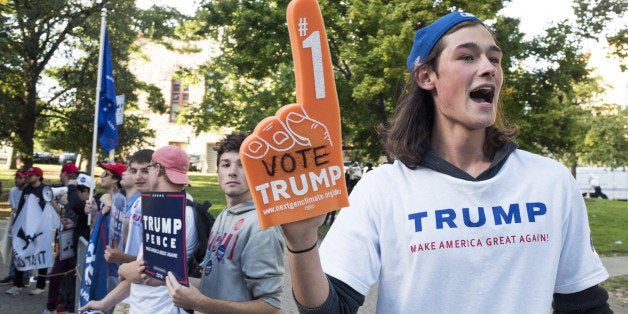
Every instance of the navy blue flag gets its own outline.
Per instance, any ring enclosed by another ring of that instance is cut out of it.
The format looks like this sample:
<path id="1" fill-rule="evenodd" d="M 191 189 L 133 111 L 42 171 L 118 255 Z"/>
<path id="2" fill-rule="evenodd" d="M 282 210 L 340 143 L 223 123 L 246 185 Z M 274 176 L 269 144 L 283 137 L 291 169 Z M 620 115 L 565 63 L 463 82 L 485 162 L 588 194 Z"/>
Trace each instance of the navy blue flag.
<path id="1" fill-rule="evenodd" d="M 109 217 L 99 214 L 94 226 L 87 249 L 84 267 L 82 271 L 82 279 L 80 291 L 80 307 L 85 306 L 91 300 L 102 300 L 107 294 L 107 277 L 108 275 L 106 261 L 104 257 L 104 252 L 108 235 L 109 223 Z"/>
<path id="2" fill-rule="evenodd" d="M 172 271 L 180 284 L 188 286 L 186 250 L 186 227 L 185 222 L 186 200 L 186 191 L 181 192 L 165 192 L 145 193 L 141 194 L 143 231 L 143 256 L 145 263 L 145 273 L 149 276 L 163 281 L 168 271 Z"/>
<path id="3" fill-rule="evenodd" d="M 104 45 L 104 54 L 102 66 L 102 72 L 100 92 L 100 99 L 98 111 L 98 139 L 104 151 L 108 152 L 114 149 L 118 146 L 118 138 L 116 118 L 116 111 L 117 107 L 116 102 L 116 95 L 113 75 L 112 70 L 112 65 L 109 45 L 108 30 L 105 28 Z"/>

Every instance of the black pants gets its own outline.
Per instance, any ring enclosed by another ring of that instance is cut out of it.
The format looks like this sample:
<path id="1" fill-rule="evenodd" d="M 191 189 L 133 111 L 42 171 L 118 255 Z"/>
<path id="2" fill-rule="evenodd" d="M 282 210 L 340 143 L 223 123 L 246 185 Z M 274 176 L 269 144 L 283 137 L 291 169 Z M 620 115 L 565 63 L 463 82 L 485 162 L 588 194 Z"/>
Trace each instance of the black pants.
<path id="1" fill-rule="evenodd" d="M 57 254 L 53 267 L 51 271 L 51 276 L 49 280 L 48 299 L 46 307 L 49 311 L 54 311 L 59 304 L 63 304 L 66 309 L 73 312 L 74 306 L 74 291 L 75 289 L 73 280 L 74 278 L 74 272 L 64 275 L 59 275 L 70 271 L 76 267 L 76 257 L 71 257 L 64 260 L 60 260 L 60 254 Z M 70 287 L 64 286 L 63 288 L 66 276 L 70 278 Z M 60 296 L 65 293 L 64 300 L 69 302 L 60 303 Z M 67 300 L 68 293 L 71 297 L 71 300 Z"/>
<path id="2" fill-rule="evenodd" d="M 604 199 L 608 199 L 607 195 L 603 193 L 602 194 L 601 187 L 599 186 L 595 187 L 594 188 L 595 192 L 591 194 L 590 193 L 590 198 L 591 197 L 595 198 L 600 197 Z"/>
<path id="3" fill-rule="evenodd" d="M 43 269 L 38 269 L 38 274 L 36 288 L 44 289 L 46 286 L 46 282 L 47 268 L 41 268 Z M 17 270 L 16 271 L 13 283 L 13 285 L 17 287 L 24 287 L 24 274 L 25 272 Z"/>

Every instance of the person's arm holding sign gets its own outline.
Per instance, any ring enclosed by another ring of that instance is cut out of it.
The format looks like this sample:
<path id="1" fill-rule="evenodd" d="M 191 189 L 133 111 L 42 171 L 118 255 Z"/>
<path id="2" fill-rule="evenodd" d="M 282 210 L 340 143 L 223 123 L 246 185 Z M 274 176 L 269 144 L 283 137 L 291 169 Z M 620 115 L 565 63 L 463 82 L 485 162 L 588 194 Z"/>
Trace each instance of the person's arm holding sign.
<path id="1" fill-rule="evenodd" d="M 322 268 L 318 252 L 318 228 L 322 223 L 327 212 L 348 206 L 347 192 L 342 163 L 340 112 L 335 85 L 330 53 L 320 8 L 315 0 L 293 0 L 286 11 L 295 68 L 297 104 L 283 106 L 276 114 L 261 121 L 257 126 L 253 134 L 246 139 L 240 152 L 262 228 L 280 224 L 283 230 L 289 257 L 294 296 L 300 305 L 310 308 L 322 306 L 329 297 L 330 284 Z"/>
<path id="2" fill-rule="evenodd" d="M 117 239 L 113 239 L 111 244 L 106 246 L 105 253 L 105 258 L 108 262 L 113 263 L 126 263 L 134 261 L 138 257 L 128 254 L 124 253 L 124 251 L 120 249 L 116 240 Z"/>
<path id="3" fill-rule="evenodd" d="M 79 309 L 80 312 L 91 310 L 96 310 L 100 311 L 107 312 L 114 308 L 116 305 L 129 296 L 130 292 L 130 287 L 131 283 L 130 280 L 123 280 L 110 292 L 101 300 L 91 300 L 84 306 Z"/>
<path id="4" fill-rule="evenodd" d="M 144 261 L 142 259 L 120 265 L 118 272 L 120 283 L 101 300 L 91 300 L 83 307 L 78 310 L 82 311 L 91 310 L 109 311 L 119 303 L 130 295 L 130 291 L 131 283 L 139 283 L 143 282 Z"/>
<path id="5" fill-rule="evenodd" d="M 204 313 L 250 313 L 254 314 L 269 313 L 280 313 L 280 310 L 272 306 L 261 299 L 241 302 L 229 301 L 221 300 L 207 297 L 201 293 L 199 289 L 200 283 L 200 279 L 196 278 L 190 278 L 190 286 L 186 287 L 178 283 L 175 276 L 170 272 L 166 278 L 166 284 L 169 290 L 169 294 L 175 306 L 182 308 L 191 309 Z"/>

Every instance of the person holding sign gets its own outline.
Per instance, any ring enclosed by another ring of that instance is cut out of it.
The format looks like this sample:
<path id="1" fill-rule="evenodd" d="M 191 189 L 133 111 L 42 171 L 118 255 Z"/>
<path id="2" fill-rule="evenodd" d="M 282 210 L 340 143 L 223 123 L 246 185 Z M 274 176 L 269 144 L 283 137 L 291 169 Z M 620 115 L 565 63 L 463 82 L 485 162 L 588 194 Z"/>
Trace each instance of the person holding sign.
<path id="1" fill-rule="evenodd" d="M 104 298 L 98 301 L 92 300 L 80 309 L 80 311 L 92 310 L 109 311 L 117 304 L 128 297 L 130 313 L 181 313 L 180 309 L 175 307 L 168 295 L 168 290 L 164 282 L 151 278 L 147 278 L 144 273 L 145 265 L 141 248 L 137 260 L 129 263 L 122 264 L 118 270 L 121 280 L 119 285 Z M 148 167 L 148 177 L 146 182 L 149 192 L 185 192 L 185 185 L 190 183 L 187 175 L 189 164 L 187 153 L 175 146 L 165 146 L 155 151 L 152 155 L 152 159 Z M 188 259 L 193 253 L 198 243 L 193 209 L 190 205 L 185 207 L 185 250 Z M 185 264 L 185 260 L 181 254 L 181 263 Z M 187 199 L 191 199 L 188 193 Z M 148 241 L 145 237 L 142 241 Z"/>
<path id="2" fill-rule="evenodd" d="M 44 176 L 42 168 L 36 167 L 31 167 L 26 172 L 26 180 L 27 184 L 24 188 L 15 214 L 15 219 L 13 223 L 12 229 L 20 230 L 24 228 L 28 230 L 28 226 L 18 225 L 18 218 L 23 210 L 37 210 L 45 211 L 46 202 L 43 196 L 44 189 L 47 185 L 43 183 Z M 20 294 L 25 285 L 24 280 L 25 271 L 17 269 L 15 274 L 12 287 L 4 293 L 16 296 Z M 28 293 L 31 295 L 38 295 L 45 292 L 46 280 L 48 268 L 38 268 L 38 273 L 36 287 Z M 38 208 L 28 208 L 24 205 L 31 194 L 35 197 L 39 206 Z M 18 231 L 18 235 L 23 235 L 28 244 L 32 242 L 31 236 Z M 13 245 L 14 254 L 23 249 L 15 246 Z M 37 222 L 29 220 L 28 224 L 36 224 Z M 46 256 L 42 259 L 50 258 Z M 19 268 L 20 265 L 15 266 Z M 15 242 L 15 237 L 13 241 Z"/>
<path id="3" fill-rule="evenodd" d="M 108 237 L 107 242 L 108 246 L 113 245 L 124 245 L 124 239 L 123 235 L 125 232 L 124 228 L 125 224 L 126 199 L 121 190 L 122 188 L 121 182 L 123 173 L 128 169 L 124 164 L 117 162 L 112 163 L 100 163 L 99 165 L 103 170 L 101 177 L 101 185 L 107 192 L 100 197 L 101 210 L 104 215 L 108 216 L 109 222 L 109 227 L 107 233 Z M 103 257 L 107 260 L 108 274 L 107 291 L 111 291 L 119 284 L 118 277 L 118 268 L 121 263 L 107 259 L 107 253 Z"/>
<path id="4" fill-rule="evenodd" d="M 383 165 L 364 175 L 350 195 L 350 206 L 342 210 L 319 248 L 317 230 L 325 215 L 282 225 L 288 249 L 294 297 L 303 313 L 355 313 L 373 285 L 378 284 L 377 312 L 396 313 L 413 313 L 419 311 L 429 313 L 544 313 L 552 307 L 558 312 L 583 312 L 610 313 L 607 292 L 597 284 L 609 277 L 592 246 L 585 205 L 575 180 L 566 167 L 556 161 L 518 149 L 513 140 L 517 131 L 504 126 L 500 96 L 504 78 L 501 66 L 503 55 L 491 30 L 475 16 L 461 12 L 453 12 L 418 30 L 407 63 L 411 76 L 385 137 L 387 151 L 397 160 L 392 164 Z"/>
<path id="5" fill-rule="evenodd" d="M 27 184 L 26 177 L 26 169 L 18 169 L 15 174 L 14 181 L 15 186 L 11 188 L 9 193 L 8 202 L 11 208 L 10 218 L 8 224 L 9 224 L 5 231 L 5 237 L 2 239 L 7 242 L 2 244 L 7 246 L 1 253 L 5 261 L 10 260 L 8 276 L 1 280 L 0 281 L 0 285 L 5 285 L 12 284 L 15 275 L 16 269 L 14 262 L 14 257 L 11 251 L 12 251 L 10 243 L 12 242 L 11 235 L 11 226 L 14 220 L 22 193 Z M 24 277 L 25 285 L 30 283 L 30 271 Z M 6 257 L 11 253 L 11 258 Z"/>
<path id="6" fill-rule="evenodd" d="M 176 306 L 201 312 L 222 313 L 280 313 L 284 269 L 283 256 L 284 239 L 278 226 L 260 229 L 259 223 L 239 154 L 240 147 L 246 135 L 242 133 L 234 133 L 227 136 L 217 144 L 218 182 L 226 197 L 227 206 L 217 217 L 211 231 L 203 264 L 202 279 L 190 278 L 191 285 L 187 287 L 180 285 L 171 272 L 166 279 L 169 294 Z"/>
<path id="7" fill-rule="evenodd" d="M 149 165 L 152 159 L 153 150 L 149 149 L 142 149 L 137 151 L 127 160 L 128 164 L 128 168 L 122 175 L 120 183 L 124 190 L 126 198 L 125 221 L 123 229 L 125 231 L 124 240 L 125 245 L 121 246 L 114 243 L 107 245 L 104 252 L 107 262 L 126 263 L 136 261 L 142 242 L 142 229 L 141 192 L 147 192 L 146 180 L 149 172 Z M 115 306 L 114 313 L 128 313 L 129 309 L 129 305 L 127 301 L 122 301 Z"/>
<path id="8" fill-rule="evenodd" d="M 67 184 L 67 198 L 64 194 L 58 201 L 53 198 L 50 202 L 55 209 L 59 207 L 57 203 L 61 203 L 64 207 L 61 212 L 61 222 L 62 230 L 59 230 L 58 241 L 60 251 L 55 257 L 53 266 L 50 272 L 48 294 L 46 306 L 44 313 L 50 313 L 60 308 L 73 312 L 74 308 L 74 293 L 75 289 L 73 269 L 76 267 L 76 262 L 80 230 L 88 230 L 86 219 L 86 214 L 84 213 L 85 203 L 89 198 L 90 191 L 93 187 L 93 183 L 91 177 L 86 173 L 78 171 L 67 175 L 66 179 L 61 181 Z M 71 246 L 66 245 L 68 244 L 64 239 L 70 239 Z M 82 224 L 82 229 L 77 225 Z"/>
<path id="9" fill-rule="evenodd" d="M 146 182 L 149 171 L 149 165 L 152 159 L 153 150 L 149 149 L 143 149 L 134 153 L 128 160 L 128 169 L 122 175 L 120 183 L 124 190 L 126 198 L 125 219 L 123 230 L 125 231 L 123 245 L 116 243 L 112 243 L 107 246 L 105 250 L 105 257 L 108 262 L 125 263 L 134 261 L 137 257 L 142 243 L 141 199 L 140 195 L 144 192 L 148 192 Z"/>

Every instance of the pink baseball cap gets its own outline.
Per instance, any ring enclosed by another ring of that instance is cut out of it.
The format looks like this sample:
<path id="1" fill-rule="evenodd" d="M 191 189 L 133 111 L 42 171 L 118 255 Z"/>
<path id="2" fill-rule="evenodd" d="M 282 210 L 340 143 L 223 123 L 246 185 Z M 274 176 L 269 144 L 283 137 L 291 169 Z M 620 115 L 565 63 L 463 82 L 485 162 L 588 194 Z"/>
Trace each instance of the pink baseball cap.
<path id="1" fill-rule="evenodd" d="M 178 184 L 189 184 L 190 181 L 187 175 L 189 164 L 189 158 L 186 152 L 176 146 L 170 145 L 158 149 L 153 153 L 152 158 L 154 162 L 159 164 L 164 168 L 169 180 L 173 183 Z"/>

